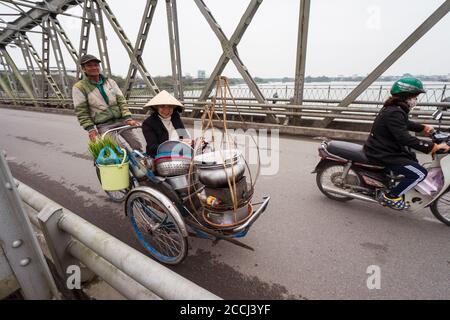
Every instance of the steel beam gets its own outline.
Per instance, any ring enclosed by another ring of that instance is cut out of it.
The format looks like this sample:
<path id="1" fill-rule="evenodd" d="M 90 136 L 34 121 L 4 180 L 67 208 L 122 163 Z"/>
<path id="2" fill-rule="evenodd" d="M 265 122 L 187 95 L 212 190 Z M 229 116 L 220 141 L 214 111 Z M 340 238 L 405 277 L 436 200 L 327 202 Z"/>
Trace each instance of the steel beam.
<path id="1" fill-rule="evenodd" d="M 48 33 L 45 27 L 41 25 L 43 31 L 42 38 L 42 56 L 43 68 L 43 72 L 47 74 L 50 74 L 50 38 Z M 43 96 L 41 96 L 45 99 L 49 99 L 49 83 L 44 81 L 42 84 L 43 86 Z M 61 95 L 63 98 L 63 95 L 61 91 Z"/>
<path id="2" fill-rule="evenodd" d="M 301 0 L 300 2 L 299 23 L 298 32 L 297 49 L 297 53 L 295 75 L 295 85 L 294 92 L 293 103 L 300 106 L 303 102 L 303 96 L 304 84 L 305 72 L 306 60 L 307 46 L 308 30 L 310 10 L 310 0 Z"/>
<path id="3" fill-rule="evenodd" d="M 99 4 L 96 0 L 92 0 L 91 15 L 91 20 L 93 24 L 95 30 L 100 59 L 102 62 L 102 68 L 103 72 L 109 77 L 112 75 L 111 71 L 111 67 L 109 59 L 107 44 L 107 38 L 104 27 L 102 11 L 101 10 Z"/>
<path id="4" fill-rule="evenodd" d="M 25 31 L 30 30 L 39 24 L 44 17 L 48 15 L 48 8 L 51 7 L 55 13 L 62 12 L 68 8 L 77 5 L 77 0 L 48 0 L 44 3 L 50 7 L 39 4 L 35 6 L 43 8 L 34 8 L 29 10 L 26 15 L 23 15 L 9 24 L 16 30 L 7 30 L 1 33 L 0 34 L 0 43 L 6 44 L 11 42 L 15 40 L 15 35 L 18 30 Z"/>
<path id="5" fill-rule="evenodd" d="M 216 66 L 200 96 L 199 100 L 204 101 L 207 99 L 214 87 L 216 77 L 222 73 L 229 60 L 232 60 L 234 64 L 258 102 L 263 103 L 268 103 L 258 86 L 250 74 L 247 67 L 243 63 L 238 54 L 237 50 L 237 46 L 255 14 L 262 0 L 252 0 L 248 6 L 233 34 L 229 41 L 228 39 L 220 26 L 213 16 L 210 10 L 202 0 L 194 0 L 196 4 L 221 43 L 223 49 L 223 53 L 219 59 L 219 61 Z M 280 123 L 276 116 L 272 114 L 267 118 L 276 123 Z M 194 112 L 194 116 L 198 116 L 198 112 Z"/>
<path id="6" fill-rule="evenodd" d="M 142 59 L 138 57 L 134 56 L 134 48 L 130 41 L 126 35 L 123 29 L 120 25 L 117 18 L 116 18 L 111 9 L 105 0 L 96 0 L 100 6 L 106 17 L 115 31 L 127 52 L 130 58 L 132 63 L 137 66 L 138 70 L 149 88 L 150 88 L 153 94 L 159 93 L 159 89 L 148 71 L 145 66 Z"/>
<path id="7" fill-rule="evenodd" d="M 16 99 L 7 83 L 4 80 L 1 76 L 1 73 L 0 75 L 0 86 L 4 91 L 9 98 L 13 101 L 13 104 L 17 104 Z"/>
<path id="8" fill-rule="evenodd" d="M 25 33 L 21 35 L 24 44 L 27 48 L 41 72 L 42 78 L 46 78 L 42 80 L 44 86 L 49 84 L 58 99 L 63 100 L 64 98 L 57 84 L 51 75 L 49 70 L 48 61 L 46 64 L 40 57 L 29 39 Z M 43 95 L 45 94 L 43 91 Z M 47 94 L 48 96 L 48 91 Z"/>
<path id="9" fill-rule="evenodd" d="M 28 74 L 30 77 L 33 90 L 36 97 L 40 97 L 41 96 L 35 70 L 30 53 L 21 34 L 19 32 L 17 35 L 17 42 L 18 47 L 20 47 L 23 55 L 27 70 Z"/>
<path id="10" fill-rule="evenodd" d="M 7 81 L 8 81 L 10 90 L 15 97 L 18 97 L 18 89 L 16 80 L 13 75 L 13 72 L 10 65 L 6 62 L 6 57 L 3 56 L 2 52 L 0 52 L 0 62 L 2 66 L 3 66 Z"/>
<path id="11" fill-rule="evenodd" d="M 23 8 L 22 10 L 20 6 L 27 7 L 27 8 L 36 9 L 40 10 L 45 11 L 49 14 L 56 14 L 68 16 L 78 18 L 82 18 L 78 16 L 66 13 L 62 11 L 64 9 L 59 9 L 46 3 L 44 3 L 30 2 L 30 4 L 22 3 L 25 1 L 23 0 L 21 2 L 12 0 L 0 0 L 0 2 L 9 3 L 13 5 L 19 9 L 23 12 Z"/>
<path id="12" fill-rule="evenodd" d="M 20 289 L 19 283 L 18 283 L 13 271 L 10 266 L 1 246 L 0 247 L 0 301 L 6 298 L 15 292 Z"/>
<path id="13" fill-rule="evenodd" d="M 238 56 L 237 51 L 237 46 L 255 14 L 262 0 L 252 0 L 248 6 L 233 34 L 229 41 L 220 26 L 213 16 L 210 10 L 202 0 L 194 0 L 203 15 L 221 43 L 223 49 L 223 53 L 219 60 L 219 62 L 216 66 L 199 98 L 202 101 L 206 99 L 214 88 L 215 78 L 221 74 L 229 60 L 233 61 L 239 71 L 257 100 L 261 103 L 265 103 L 266 101 L 263 95 Z"/>
<path id="14" fill-rule="evenodd" d="M 178 24 L 177 11 L 176 0 L 166 0 L 166 6 L 168 26 L 169 40 L 170 50 L 171 54 L 172 76 L 174 84 L 174 94 L 179 100 L 183 100 L 183 90 L 182 79 L 181 60 L 179 40 Z"/>
<path id="15" fill-rule="evenodd" d="M 59 22 L 57 18 L 50 16 L 49 15 L 49 19 L 53 28 L 54 28 L 65 46 L 75 64 L 77 65 L 79 63 L 79 59 L 77 51 L 68 37 L 67 34 Z"/>
<path id="16" fill-rule="evenodd" d="M 133 56 L 137 59 L 142 59 L 143 50 L 147 40 L 148 34 L 153 18 L 157 3 L 157 0 L 147 0 L 145 9 L 144 10 L 141 23 L 135 45 L 134 50 Z M 126 79 L 124 90 L 125 99 L 129 99 L 131 94 L 131 90 L 135 81 L 136 75 L 138 71 L 138 66 L 131 61 L 129 68 Z"/>
<path id="17" fill-rule="evenodd" d="M 56 30 L 53 25 L 52 26 L 48 17 L 43 20 L 43 25 L 44 31 L 48 32 L 48 35 L 52 44 L 52 48 L 58 71 L 60 78 L 60 83 L 65 97 L 70 97 L 69 90 L 69 86 L 67 80 L 67 74 L 63 57 Z"/>
<path id="18" fill-rule="evenodd" d="M 84 19 L 82 19 L 80 38 L 78 56 L 80 58 L 87 53 L 88 46 L 89 42 L 90 29 L 91 25 L 91 20 L 88 18 L 91 16 L 92 4 L 91 0 L 84 0 L 83 15 Z M 78 60 L 76 64 L 77 68 L 77 76 L 76 74 L 77 79 L 81 79 L 81 66 Z"/>
<path id="19" fill-rule="evenodd" d="M 382 63 L 375 68 L 356 88 L 347 95 L 339 105 L 341 107 L 345 107 L 349 105 L 361 94 L 375 81 L 406 52 L 424 35 L 437 23 L 450 11 L 450 0 L 447 0 L 434 12 L 408 37 L 389 55 L 384 59 Z"/>
<path id="20" fill-rule="evenodd" d="M 4 154 L 0 150 L 0 245 L 15 276 L 22 290 L 25 299 L 33 299 L 46 300 L 58 297 L 58 293 L 54 281 L 33 230 L 29 219 L 25 211 L 13 178 L 7 164 Z"/>
<path id="21" fill-rule="evenodd" d="M 23 77 L 13 60 L 5 48 L 0 47 L 0 51 L 1 51 L 3 57 L 5 58 L 6 62 L 11 68 L 14 75 L 19 81 L 23 88 L 27 94 L 32 100 L 35 105 L 37 106 L 36 99 L 33 92 L 26 81 Z"/>

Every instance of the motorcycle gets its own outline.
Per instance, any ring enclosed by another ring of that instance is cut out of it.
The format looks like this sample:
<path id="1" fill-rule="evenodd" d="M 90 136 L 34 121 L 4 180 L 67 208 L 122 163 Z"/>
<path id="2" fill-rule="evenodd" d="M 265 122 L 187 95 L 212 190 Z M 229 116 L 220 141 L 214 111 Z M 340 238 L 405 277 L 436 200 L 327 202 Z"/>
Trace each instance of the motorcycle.
<path id="1" fill-rule="evenodd" d="M 370 163 L 363 150 L 363 146 L 355 143 L 333 140 L 324 140 L 318 149 L 321 159 L 312 173 L 316 173 L 316 180 L 319 190 L 330 199 L 343 202 L 355 199 L 381 204 L 377 199 L 381 192 L 387 192 L 395 186 L 403 176 L 387 172 L 383 166 Z M 421 182 L 404 194 L 405 202 L 410 206 L 402 211 L 415 212 L 429 206 L 433 215 L 440 221 L 450 227 L 450 157 L 448 153 L 438 152 L 432 156 L 432 161 L 423 165 L 428 171 L 427 177 Z M 442 117 L 442 110 L 438 109 L 433 114 L 433 118 L 439 121 L 439 129 L 431 134 L 432 141 L 437 144 L 445 142 L 450 145 L 450 133 L 441 131 L 440 124 Z"/>

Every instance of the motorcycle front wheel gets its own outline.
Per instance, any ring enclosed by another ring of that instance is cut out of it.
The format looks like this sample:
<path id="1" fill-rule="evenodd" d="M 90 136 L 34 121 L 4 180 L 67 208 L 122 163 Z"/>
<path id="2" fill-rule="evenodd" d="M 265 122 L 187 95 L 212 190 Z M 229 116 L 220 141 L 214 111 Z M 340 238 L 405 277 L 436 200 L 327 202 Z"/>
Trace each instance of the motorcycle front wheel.
<path id="1" fill-rule="evenodd" d="M 430 205 L 430 207 L 431 211 L 436 218 L 440 221 L 448 226 L 450 226 L 450 190 L 449 190 L 444 193 Z"/>
<path id="2" fill-rule="evenodd" d="M 361 180 L 358 175 L 354 170 L 350 169 L 344 181 L 342 177 L 345 167 L 344 165 L 333 162 L 330 162 L 322 167 L 317 173 L 316 178 L 316 182 L 318 187 L 321 192 L 329 198 L 338 201 L 344 202 L 349 201 L 354 199 L 354 198 L 341 195 L 324 190 L 323 186 L 327 186 L 335 188 L 343 189 L 342 187 L 343 185 L 347 186 L 352 185 L 357 186 L 361 186 Z"/>

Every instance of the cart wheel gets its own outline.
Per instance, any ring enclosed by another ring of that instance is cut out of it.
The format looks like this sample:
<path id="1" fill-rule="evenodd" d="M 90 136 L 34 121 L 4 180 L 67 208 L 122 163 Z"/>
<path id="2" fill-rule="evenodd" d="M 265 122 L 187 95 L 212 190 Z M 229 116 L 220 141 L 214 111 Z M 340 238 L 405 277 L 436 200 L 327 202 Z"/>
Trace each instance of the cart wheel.
<path id="1" fill-rule="evenodd" d="M 145 248 L 154 258 L 163 263 L 173 265 L 181 263 L 187 255 L 188 248 L 186 227 L 178 210 L 166 196 L 159 192 L 151 188 L 145 187 L 140 187 L 132 191 L 129 195 L 126 201 L 126 213 L 129 217 L 133 228 L 138 239 Z"/>
<path id="2" fill-rule="evenodd" d="M 103 191 L 107 194 L 111 201 L 119 203 L 124 201 L 130 189 L 128 188 L 126 189 L 124 189 L 116 191 Z M 96 170 L 96 172 L 99 182 L 101 183 L 100 173 L 98 168 L 99 167 L 95 166 Z"/>

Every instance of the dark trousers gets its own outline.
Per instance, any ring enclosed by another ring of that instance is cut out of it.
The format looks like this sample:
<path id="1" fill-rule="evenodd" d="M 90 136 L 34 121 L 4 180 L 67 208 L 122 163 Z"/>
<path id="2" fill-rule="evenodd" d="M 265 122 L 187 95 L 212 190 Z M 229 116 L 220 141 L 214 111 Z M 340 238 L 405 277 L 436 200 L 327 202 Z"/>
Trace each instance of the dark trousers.
<path id="1" fill-rule="evenodd" d="M 424 180 L 427 175 L 427 170 L 418 163 L 411 163 L 407 165 L 388 165 L 385 167 L 387 171 L 391 171 L 397 175 L 402 175 L 405 177 L 389 192 L 388 196 L 393 197 L 400 197 L 423 180 Z"/>

